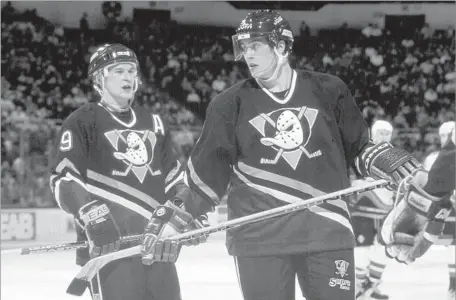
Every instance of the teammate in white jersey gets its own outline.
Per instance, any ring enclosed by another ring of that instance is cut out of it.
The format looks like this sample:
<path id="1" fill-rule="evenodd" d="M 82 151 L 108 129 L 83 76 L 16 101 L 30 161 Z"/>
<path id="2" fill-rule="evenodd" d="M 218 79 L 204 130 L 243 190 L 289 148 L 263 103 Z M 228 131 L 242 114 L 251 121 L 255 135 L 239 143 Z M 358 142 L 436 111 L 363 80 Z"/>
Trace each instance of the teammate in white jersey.
<path id="1" fill-rule="evenodd" d="M 451 132 L 455 127 L 455 122 L 453 121 L 450 121 L 443 123 L 439 128 L 440 145 L 443 147 L 447 141 L 448 137 Z M 440 151 L 433 151 L 426 157 L 423 163 L 423 167 L 427 170 L 430 170 L 436 159 Z"/>
<path id="2" fill-rule="evenodd" d="M 370 299 L 377 299 L 385 300 L 389 299 L 388 295 L 382 292 L 379 287 L 383 273 L 389 261 L 385 253 L 383 246 L 379 244 L 375 237 L 373 244 L 370 246 L 369 253 L 368 263 L 366 267 L 357 265 L 355 270 L 356 276 L 356 299 L 361 299 L 365 300 Z M 386 188 L 381 188 L 361 194 L 357 197 L 354 209 L 354 216 L 358 212 L 360 207 L 365 205 L 386 212 L 392 208 L 394 193 Z M 372 126 L 371 131 L 371 137 L 374 143 L 386 142 L 390 143 L 393 135 L 393 127 L 388 121 L 382 120 L 376 120 Z M 353 181 L 352 184 L 354 186 L 363 184 L 374 179 L 367 178 Z M 375 232 L 380 228 L 380 223 L 381 219 L 374 219 Z"/>

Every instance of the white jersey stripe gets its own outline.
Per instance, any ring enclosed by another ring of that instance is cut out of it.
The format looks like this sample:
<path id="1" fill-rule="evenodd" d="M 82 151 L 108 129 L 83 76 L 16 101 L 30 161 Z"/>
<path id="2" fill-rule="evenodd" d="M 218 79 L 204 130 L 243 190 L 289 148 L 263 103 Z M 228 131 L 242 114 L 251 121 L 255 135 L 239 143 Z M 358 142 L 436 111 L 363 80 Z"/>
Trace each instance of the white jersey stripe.
<path id="1" fill-rule="evenodd" d="M 314 197 L 325 195 L 326 193 L 315 188 L 305 183 L 289 178 L 262 170 L 249 166 L 246 164 L 241 162 L 237 164 L 241 171 L 250 176 L 280 184 L 285 186 L 310 195 Z M 327 201 L 328 204 L 331 204 L 340 208 L 346 212 L 349 213 L 347 205 L 345 201 L 339 199 Z M 243 182 L 248 181 L 248 179 L 244 177 Z"/>
<path id="2" fill-rule="evenodd" d="M 174 180 L 176 176 L 177 174 L 177 176 L 181 176 L 180 174 L 178 175 L 179 171 L 180 171 L 181 165 L 179 161 L 176 161 L 177 163 L 176 167 L 171 170 L 168 174 L 165 179 L 165 185 Z"/>
<path id="3" fill-rule="evenodd" d="M 62 206 L 61 203 L 62 203 L 60 197 L 60 184 L 63 180 L 64 181 L 68 182 L 73 181 L 77 183 L 87 190 L 87 188 L 85 184 L 78 178 L 77 178 L 70 173 L 68 171 L 64 176 L 60 178 L 55 182 L 54 187 L 52 190 L 54 194 L 54 197 L 59 207 L 65 211 Z"/>
<path id="4" fill-rule="evenodd" d="M 290 203 L 295 203 L 304 200 L 297 197 L 283 192 L 256 184 L 250 181 L 238 171 L 239 170 L 234 169 L 235 174 L 237 175 L 239 179 L 249 186 L 274 197 L 282 201 Z M 352 227 L 348 219 L 341 215 L 318 206 L 313 206 L 309 210 L 314 213 L 330 219 L 341 224 L 349 229 L 353 233 Z M 343 200 L 335 200 L 327 203 L 343 208 L 347 212 L 346 204 L 339 202 Z"/>
<path id="5" fill-rule="evenodd" d="M 282 201 L 289 203 L 294 203 L 304 200 L 302 199 L 297 197 L 277 190 L 260 185 L 253 183 L 247 179 L 244 175 L 237 170 L 233 169 L 235 174 L 237 175 L 239 179 L 249 186 L 258 190 L 262 192 L 270 195 Z"/>
<path id="6" fill-rule="evenodd" d="M 189 170 L 189 176 L 193 183 L 211 199 L 216 203 L 220 203 L 220 199 L 216 193 L 205 183 L 200 179 L 195 170 L 192 162 L 190 158 L 187 165 Z M 187 179 L 188 181 L 188 176 Z"/>
<path id="7" fill-rule="evenodd" d="M 332 220 L 341 224 L 346 227 L 354 234 L 353 229 L 349 221 L 343 216 L 339 214 L 330 211 L 326 209 L 322 208 L 318 206 L 316 206 L 309 208 L 309 210 L 314 213 Z"/>
<path id="8" fill-rule="evenodd" d="M 168 192 L 171 188 L 182 180 L 183 180 L 184 174 L 184 172 L 181 172 L 173 181 L 168 183 L 167 185 L 166 183 L 165 189 L 165 193 L 169 193 Z"/>
<path id="9" fill-rule="evenodd" d="M 61 173 L 62 171 L 65 167 L 69 168 L 75 172 L 75 173 L 80 174 L 79 170 L 75 167 L 75 165 L 67 158 L 65 158 L 57 165 L 56 170 L 57 173 Z"/>
<path id="10" fill-rule="evenodd" d="M 338 207 L 343 210 L 349 215 L 350 215 L 350 213 L 348 209 L 347 205 L 345 201 L 340 199 L 335 199 L 337 200 L 331 200 L 327 201 L 327 203 Z"/>
<path id="11" fill-rule="evenodd" d="M 158 201 L 143 192 L 132 187 L 124 183 L 104 175 L 98 173 L 88 169 L 87 174 L 88 178 L 98 182 L 126 193 L 148 204 L 155 208 L 160 205 Z"/>
<path id="12" fill-rule="evenodd" d="M 313 187 L 308 184 L 280 175 L 266 171 L 250 166 L 242 162 L 239 162 L 238 165 L 239 170 L 250 176 L 269 181 L 275 183 L 280 184 L 287 187 L 292 188 L 300 192 L 308 194 L 314 197 L 325 195 L 326 193 L 317 189 Z"/>
<path id="13" fill-rule="evenodd" d="M 87 184 L 87 188 L 89 192 L 93 194 L 101 197 L 105 200 L 111 202 L 112 202 L 125 207 L 131 210 L 132 211 L 136 212 L 144 217 L 149 220 L 152 216 L 152 212 L 147 210 L 139 205 L 122 197 L 118 195 L 113 194 L 98 187 L 96 187 L 90 184 Z"/>

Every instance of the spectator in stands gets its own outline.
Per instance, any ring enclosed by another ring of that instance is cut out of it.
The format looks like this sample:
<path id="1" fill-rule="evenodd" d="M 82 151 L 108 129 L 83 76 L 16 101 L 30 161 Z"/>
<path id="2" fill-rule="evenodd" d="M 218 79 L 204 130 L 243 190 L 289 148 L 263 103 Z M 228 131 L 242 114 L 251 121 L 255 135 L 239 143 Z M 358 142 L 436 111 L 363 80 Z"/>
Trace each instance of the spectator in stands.
<path id="1" fill-rule="evenodd" d="M 456 81 L 454 53 L 454 26 L 443 31 L 435 30 L 426 24 L 418 33 L 422 38 L 395 36 L 371 24 L 359 32 L 344 25 L 339 29 L 321 30 L 316 37 L 310 35 L 310 29 L 302 24 L 301 31 L 307 39 L 294 49 L 294 64 L 311 70 L 327 72 L 340 76 L 348 84 L 368 123 L 381 117 L 390 119 L 399 131 L 409 131 L 418 126 L 432 130 L 399 135 L 398 145 L 409 147 L 416 144 L 417 149 L 406 149 L 422 156 L 435 146 L 432 132 L 444 121 L 454 120 Z M 30 193 L 38 195 L 42 186 L 40 170 L 31 166 L 31 149 L 44 149 L 43 142 L 52 139 L 58 127 L 55 120 L 64 118 L 75 109 L 96 96 L 89 92 L 90 82 L 84 76 L 88 61 L 96 46 L 105 42 L 111 37 L 86 27 L 87 15 L 81 17 L 80 30 L 75 34 L 38 16 L 35 11 L 17 12 L 10 1 L 2 7 L 2 52 L 1 113 L 2 141 L 2 193 L 24 203 Z M 134 44 L 144 67 L 142 74 L 143 84 L 135 104 L 148 106 L 167 118 L 167 122 L 176 127 L 200 126 L 208 103 L 213 96 L 250 75 L 245 67 L 234 62 L 231 47 L 232 29 L 179 25 L 174 22 L 151 21 L 151 25 L 135 30 L 131 21 L 119 22 L 121 7 L 117 2 L 104 2 L 103 7 L 117 40 Z M 34 180 L 29 182 L 16 174 L 19 161 Z M 29 184 L 27 197 L 15 195 L 19 182 Z M 34 160 L 34 164 L 46 164 L 46 155 L 38 154 L 42 158 Z M 85 29 L 89 34 L 78 34 Z"/>
<path id="2" fill-rule="evenodd" d="M 80 20 L 80 24 L 79 29 L 80 27 L 80 32 L 85 35 L 87 35 L 89 33 L 90 27 L 89 29 L 89 24 L 87 18 L 88 18 L 88 14 L 85 12 L 84 11 L 83 15 Z"/>

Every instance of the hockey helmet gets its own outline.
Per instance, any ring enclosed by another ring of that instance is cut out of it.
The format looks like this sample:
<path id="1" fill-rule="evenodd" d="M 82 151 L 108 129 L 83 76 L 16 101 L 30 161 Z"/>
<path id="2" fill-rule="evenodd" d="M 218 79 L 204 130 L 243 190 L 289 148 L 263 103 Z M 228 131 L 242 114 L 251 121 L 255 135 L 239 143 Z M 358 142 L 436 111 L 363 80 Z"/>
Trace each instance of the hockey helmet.
<path id="1" fill-rule="evenodd" d="M 382 120 L 376 120 L 372 126 L 371 131 L 372 139 L 375 143 L 386 142 L 390 142 L 392 137 L 393 130 L 393 126 L 388 121 Z"/>
<path id="2" fill-rule="evenodd" d="M 97 71 L 101 70 L 106 66 L 118 63 L 130 62 L 136 64 L 137 68 L 139 68 L 139 63 L 137 59 L 136 55 L 132 50 L 125 46 L 120 44 L 105 44 L 97 48 L 97 49 L 92 55 L 90 59 L 88 70 L 88 76 L 90 77 L 94 75 Z"/>
<path id="3" fill-rule="evenodd" d="M 121 44 L 104 44 L 96 49 L 90 58 L 88 70 L 88 76 L 93 80 L 94 84 L 94 88 L 101 94 L 103 89 L 103 80 L 100 78 L 107 76 L 107 67 L 115 64 L 124 63 L 134 63 L 139 70 L 139 62 L 135 53 L 129 48 Z M 136 91 L 140 82 L 138 76 L 135 80 L 134 92 Z"/>
<path id="4" fill-rule="evenodd" d="M 455 122 L 453 121 L 446 121 L 448 122 L 444 122 L 439 128 L 439 134 L 442 147 L 448 140 L 451 135 L 449 134 L 454 134 L 455 126 Z"/>
<path id="5" fill-rule="evenodd" d="M 240 42 L 242 40 L 248 39 L 261 36 L 265 36 L 270 43 L 272 47 L 276 47 L 279 41 L 285 41 L 286 47 L 286 53 L 292 52 L 291 51 L 294 39 L 290 24 L 279 13 L 269 10 L 257 10 L 257 11 L 249 13 L 241 22 L 239 26 L 236 30 L 236 34 L 232 36 L 233 48 L 235 60 L 240 60 L 244 54 L 244 50 Z"/>

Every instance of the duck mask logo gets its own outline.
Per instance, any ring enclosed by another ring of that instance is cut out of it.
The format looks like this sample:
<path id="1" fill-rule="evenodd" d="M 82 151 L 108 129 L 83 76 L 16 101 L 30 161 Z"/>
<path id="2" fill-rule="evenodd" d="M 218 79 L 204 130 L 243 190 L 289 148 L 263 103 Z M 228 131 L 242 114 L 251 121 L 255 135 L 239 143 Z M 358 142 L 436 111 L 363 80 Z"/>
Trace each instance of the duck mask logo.
<path id="1" fill-rule="evenodd" d="M 127 169 L 121 171 L 117 170 L 112 171 L 112 175 L 117 176 L 127 176 L 131 171 L 142 184 L 148 172 L 150 172 L 152 176 L 161 175 L 161 170 L 153 171 L 151 166 L 154 154 L 154 150 L 157 140 L 155 133 L 148 130 L 143 131 L 131 130 L 111 130 L 113 131 L 106 132 L 105 135 L 115 150 L 113 156 L 124 163 Z"/>
<path id="2" fill-rule="evenodd" d="M 309 108 L 304 106 L 300 108 L 287 108 L 276 110 L 267 114 L 262 114 L 249 121 L 260 133 L 264 137 L 259 140 L 263 145 L 271 147 L 278 152 L 274 158 L 261 158 L 260 164 L 276 164 L 281 156 L 295 171 L 303 153 L 310 159 L 323 155 L 320 149 L 311 153 L 305 148 L 311 138 L 312 128 L 318 114 L 318 110 Z"/>

